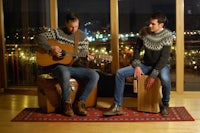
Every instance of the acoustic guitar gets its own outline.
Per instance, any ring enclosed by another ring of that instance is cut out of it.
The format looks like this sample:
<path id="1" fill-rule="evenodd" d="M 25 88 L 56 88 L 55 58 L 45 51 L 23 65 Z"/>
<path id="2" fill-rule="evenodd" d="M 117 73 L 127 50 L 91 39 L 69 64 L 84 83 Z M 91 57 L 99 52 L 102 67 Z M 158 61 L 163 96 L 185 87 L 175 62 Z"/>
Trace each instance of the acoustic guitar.
<path id="1" fill-rule="evenodd" d="M 54 46 L 59 46 L 62 50 L 62 57 L 59 57 L 53 56 L 49 53 L 44 50 L 43 48 L 39 47 L 36 54 L 37 61 L 38 65 L 43 66 L 48 66 L 56 64 L 73 65 L 74 62 L 78 60 L 78 58 L 86 57 L 89 54 L 84 52 L 79 53 L 75 53 L 74 51 L 74 47 L 72 45 L 62 44 L 54 40 L 48 40 L 49 43 Z M 101 61 L 104 62 L 111 62 L 112 60 L 112 56 L 104 54 L 95 54 L 94 56 L 95 60 Z"/>

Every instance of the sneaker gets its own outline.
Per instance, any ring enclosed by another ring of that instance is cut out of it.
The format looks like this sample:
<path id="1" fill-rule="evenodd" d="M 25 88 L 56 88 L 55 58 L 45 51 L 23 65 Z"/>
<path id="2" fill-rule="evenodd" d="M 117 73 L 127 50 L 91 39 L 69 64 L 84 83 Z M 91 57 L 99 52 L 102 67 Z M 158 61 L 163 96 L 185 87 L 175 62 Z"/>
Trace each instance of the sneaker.
<path id="1" fill-rule="evenodd" d="M 163 104 L 161 107 L 161 115 L 164 116 L 168 116 L 169 114 L 169 104 Z"/>
<path id="2" fill-rule="evenodd" d="M 84 101 L 76 101 L 74 107 L 74 111 L 77 115 L 86 116 L 87 116 L 88 112 L 87 114 L 85 103 Z"/>
<path id="3" fill-rule="evenodd" d="M 71 102 L 67 101 L 63 101 L 63 105 L 62 103 L 63 110 L 62 110 L 64 115 L 72 117 L 74 116 L 74 114 Z"/>
<path id="4" fill-rule="evenodd" d="M 123 109 L 123 107 L 114 103 L 113 103 L 109 109 L 110 110 L 102 114 L 105 116 L 109 116 L 120 115 L 124 114 Z"/>

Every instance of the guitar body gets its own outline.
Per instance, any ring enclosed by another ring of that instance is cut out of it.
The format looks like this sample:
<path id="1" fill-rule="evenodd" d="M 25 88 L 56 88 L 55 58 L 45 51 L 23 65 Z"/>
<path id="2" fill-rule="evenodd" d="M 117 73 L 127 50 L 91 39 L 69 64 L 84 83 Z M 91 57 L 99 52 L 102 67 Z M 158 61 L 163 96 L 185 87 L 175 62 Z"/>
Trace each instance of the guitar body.
<path id="1" fill-rule="evenodd" d="M 89 53 L 84 52 L 80 53 L 75 53 L 74 51 L 74 47 L 71 45 L 66 44 L 62 44 L 54 40 L 48 40 L 49 43 L 54 46 L 59 46 L 63 51 L 63 56 L 60 58 L 53 56 L 49 53 L 44 50 L 44 49 L 40 47 L 38 48 L 36 56 L 38 65 L 43 66 L 48 66 L 56 64 L 71 65 L 73 64 L 74 66 L 78 65 L 85 66 L 87 63 L 87 59 L 85 58 Z M 97 61 L 106 62 L 104 61 L 111 62 L 112 60 L 112 56 L 103 54 L 95 54 L 94 56 L 96 60 Z"/>
<path id="2" fill-rule="evenodd" d="M 63 56 L 62 58 L 58 58 L 54 56 L 53 56 L 45 51 L 43 48 L 39 47 L 37 51 L 36 57 L 37 59 L 37 63 L 41 66 L 48 66 L 56 64 L 60 64 L 71 65 L 73 62 L 73 56 Z M 59 46 L 60 48 L 68 53 L 74 54 L 72 53 L 74 53 L 74 47 L 71 45 L 65 44 L 61 44 L 58 42 L 54 40 L 48 40 L 49 43 L 54 46 Z"/>

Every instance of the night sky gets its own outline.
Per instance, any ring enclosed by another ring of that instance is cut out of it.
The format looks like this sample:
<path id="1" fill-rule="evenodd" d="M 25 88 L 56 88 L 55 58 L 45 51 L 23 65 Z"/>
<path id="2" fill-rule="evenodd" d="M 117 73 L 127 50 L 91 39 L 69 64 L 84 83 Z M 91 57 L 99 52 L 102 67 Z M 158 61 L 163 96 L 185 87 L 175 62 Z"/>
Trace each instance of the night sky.
<path id="1" fill-rule="evenodd" d="M 158 11 L 164 11 L 168 18 L 169 19 L 168 28 L 175 31 L 175 8 L 176 0 L 119 0 L 119 24 L 120 32 L 122 33 L 137 32 L 140 28 L 148 23 L 148 19 L 151 13 Z M 84 28 L 84 24 L 91 21 L 91 25 L 87 27 L 93 30 L 105 30 L 103 29 L 109 30 L 110 26 L 110 0 L 58 0 L 59 26 L 64 26 L 64 16 L 66 11 L 69 10 L 76 12 L 81 18 L 80 28 Z M 48 15 L 48 9 L 43 6 L 45 4 L 48 8 L 48 2 L 42 3 L 41 0 L 28 0 L 28 5 L 26 9 L 21 5 L 23 5 L 22 0 L 3 0 L 5 27 L 5 32 L 14 32 L 24 26 L 33 27 L 39 27 L 48 26 L 48 20 L 46 20 Z M 200 15 L 200 0 L 185 0 L 185 30 L 193 29 L 191 30 L 200 29 L 199 25 Z M 25 17 L 27 13 L 29 16 Z M 43 15 L 47 13 L 47 16 Z"/>

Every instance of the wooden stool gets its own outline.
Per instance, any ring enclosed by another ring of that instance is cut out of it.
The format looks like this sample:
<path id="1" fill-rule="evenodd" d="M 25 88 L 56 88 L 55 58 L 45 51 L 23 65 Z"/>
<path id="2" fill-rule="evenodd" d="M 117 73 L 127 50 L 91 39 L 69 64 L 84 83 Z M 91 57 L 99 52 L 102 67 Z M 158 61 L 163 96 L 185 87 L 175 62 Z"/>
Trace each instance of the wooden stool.
<path id="1" fill-rule="evenodd" d="M 39 76 L 38 77 L 37 81 L 38 85 L 38 102 L 39 106 L 44 112 L 48 113 L 55 112 L 59 112 L 61 109 L 61 95 L 62 91 L 60 86 L 58 82 L 52 77 L 48 74 L 43 74 Z M 71 89 L 70 96 L 73 103 L 76 98 L 77 98 L 78 94 L 81 89 L 79 83 L 74 79 L 70 79 L 70 83 Z M 92 107 L 96 106 L 97 98 L 97 88 L 98 87 L 94 88 L 90 95 L 88 97 L 86 101 L 86 107 Z"/>
<path id="2" fill-rule="evenodd" d="M 137 92 L 138 94 L 137 103 L 138 103 L 137 107 L 138 111 L 149 112 L 154 113 L 158 113 L 160 112 L 160 108 L 159 106 L 161 98 L 161 93 L 160 95 L 161 88 L 160 90 L 161 86 L 161 83 L 159 79 L 160 78 L 156 78 L 155 84 L 154 84 L 153 88 L 150 89 L 152 90 L 147 91 L 145 88 L 145 84 L 146 80 L 148 77 L 147 75 L 143 75 L 140 80 L 134 80 L 134 92 Z"/>

